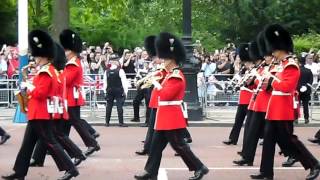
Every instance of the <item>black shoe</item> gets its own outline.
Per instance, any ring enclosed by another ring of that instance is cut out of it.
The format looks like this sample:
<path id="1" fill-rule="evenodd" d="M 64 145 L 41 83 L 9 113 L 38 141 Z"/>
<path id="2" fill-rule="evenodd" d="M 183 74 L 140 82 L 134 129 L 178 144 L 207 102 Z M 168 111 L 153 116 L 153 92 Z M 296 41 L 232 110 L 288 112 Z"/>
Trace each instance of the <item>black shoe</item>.
<path id="1" fill-rule="evenodd" d="M 261 146 L 263 146 L 263 142 L 264 143 L 262 140 L 259 144 Z"/>
<path id="2" fill-rule="evenodd" d="M 186 138 L 184 138 L 185 142 L 189 144 L 192 143 L 192 138 L 190 137 Z"/>
<path id="3" fill-rule="evenodd" d="M 142 173 L 137 175 L 134 175 L 134 178 L 138 180 L 157 180 L 157 175 L 152 175 L 145 171 L 145 172 Z"/>
<path id="4" fill-rule="evenodd" d="M 26 178 L 23 176 L 21 176 L 17 174 L 14 172 L 14 173 L 7 175 L 2 176 L 2 179 L 9 180 L 23 180 Z"/>
<path id="5" fill-rule="evenodd" d="M 31 159 L 29 166 L 30 167 L 43 167 L 43 163 L 39 163 L 37 162 L 33 159 Z"/>
<path id="6" fill-rule="evenodd" d="M 237 153 L 238 155 L 242 156 L 242 151 L 238 151 Z"/>
<path id="7" fill-rule="evenodd" d="M 0 145 L 4 144 L 8 139 L 10 139 L 11 136 L 9 134 L 5 134 L 1 137 L 0 144 Z"/>
<path id="8" fill-rule="evenodd" d="M 129 121 L 133 122 L 140 122 L 140 119 L 138 118 L 134 118 Z"/>
<path id="9" fill-rule="evenodd" d="M 180 156 L 180 154 L 179 153 L 175 153 L 174 156 Z"/>
<path id="10" fill-rule="evenodd" d="M 57 180 L 68 180 L 79 175 L 79 173 L 77 169 L 73 169 L 73 170 L 66 171 L 64 175 L 60 178 Z"/>
<path id="11" fill-rule="evenodd" d="M 251 179 L 258 179 L 269 180 L 273 180 L 273 176 L 267 176 L 261 173 L 253 175 L 250 175 Z"/>
<path id="12" fill-rule="evenodd" d="M 123 123 L 121 123 L 120 122 L 119 127 L 128 127 L 128 125 Z"/>
<path id="13" fill-rule="evenodd" d="M 294 158 L 290 157 L 287 159 L 288 160 L 282 163 L 282 167 L 290 167 L 292 166 L 297 162 L 299 161 Z"/>
<path id="14" fill-rule="evenodd" d="M 317 166 L 316 167 L 311 169 L 309 174 L 307 175 L 306 180 L 312 180 L 316 179 L 319 175 L 320 171 L 320 166 L 319 165 Z"/>
<path id="15" fill-rule="evenodd" d="M 242 166 L 246 165 L 249 166 L 253 166 L 253 162 L 248 162 L 248 161 L 244 159 L 239 159 L 241 160 L 234 160 L 233 163 L 237 165 Z"/>
<path id="16" fill-rule="evenodd" d="M 194 176 L 190 177 L 189 180 L 198 180 L 203 179 L 201 178 L 209 172 L 209 170 L 206 166 L 202 166 L 202 168 L 196 171 L 195 170 Z"/>
<path id="17" fill-rule="evenodd" d="M 143 149 L 139 151 L 134 152 L 138 155 L 147 155 L 148 154 L 147 150 Z"/>
<path id="18" fill-rule="evenodd" d="M 305 124 L 309 124 L 310 120 L 309 122 L 309 119 L 305 119 Z"/>
<path id="19" fill-rule="evenodd" d="M 94 132 L 96 133 L 92 134 L 95 139 L 101 136 L 100 135 L 98 132 Z"/>
<path id="20" fill-rule="evenodd" d="M 111 125 L 109 123 L 105 123 L 105 126 L 108 127 Z"/>
<path id="21" fill-rule="evenodd" d="M 320 143 L 320 139 L 316 138 L 309 138 L 308 141 L 312 143 L 319 144 Z"/>
<path id="22" fill-rule="evenodd" d="M 87 155 L 87 157 L 96 151 L 99 151 L 100 150 L 100 146 L 97 144 L 96 146 L 92 147 L 88 147 L 87 151 L 84 153 L 86 157 Z"/>
<path id="23" fill-rule="evenodd" d="M 229 139 L 230 140 L 223 141 L 224 144 L 229 145 L 233 145 L 231 144 L 235 145 L 238 143 L 236 143 Z"/>
<path id="24" fill-rule="evenodd" d="M 81 164 L 82 161 L 86 160 L 86 157 L 83 153 L 80 157 L 76 157 L 74 161 L 74 165 L 77 166 L 80 164 Z"/>

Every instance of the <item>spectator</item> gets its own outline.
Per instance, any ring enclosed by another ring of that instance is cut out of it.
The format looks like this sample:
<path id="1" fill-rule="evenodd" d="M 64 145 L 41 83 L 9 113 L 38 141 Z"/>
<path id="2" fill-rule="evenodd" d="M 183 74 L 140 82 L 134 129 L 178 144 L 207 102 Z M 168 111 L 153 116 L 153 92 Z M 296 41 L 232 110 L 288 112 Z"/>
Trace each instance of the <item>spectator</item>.
<path id="1" fill-rule="evenodd" d="M 231 73 L 230 72 L 230 68 L 231 64 L 228 57 L 226 53 L 221 53 L 219 59 L 219 61 L 217 63 L 217 73 L 222 75 L 219 75 L 215 78 L 219 81 L 227 81 L 229 76 L 227 74 Z"/>
<path id="2" fill-rule="evenodd" d="M 314 62 L 315 55 L 314 53 L 310 53 L 306 55 L 305 60 L 306 62 L 305 67 L 311 70 L 311 71 L 313 75 L 313 83 L 318 83 L 318 78 L 320 71 L 320 69 L 317 63 Z"/>
<path id="3" fill-rule="evenodd" d="M 136 70 L 135 69 L 136 54 L 132 53 L 126 53 L 125 58 L 124 56 L 123 70 L 125 71 L 126 75 L 127 78 L 130 79 L 134 79 L 135 77 Z"/>
<path id="4" fill-rule="evenodd" d="M 204 77 L 207 78 L 216 71 L 216 64 L 214 59 L 212 58 L 210 57 L 212 56 L 205 56 L 203 65 L 202 66 L 201 70 L 204 71 Z"/>
<path id="5" fill-rule="evenodd" d="M 10 52 L 8 56 L 8 66 L 7 70 L 8 74 L 8 78 L 11 79 L 13 78 L 13 75 L 18 75 L 19 73 L 19 67 L 18 52 L 17 48 L 11 48 Z"/>

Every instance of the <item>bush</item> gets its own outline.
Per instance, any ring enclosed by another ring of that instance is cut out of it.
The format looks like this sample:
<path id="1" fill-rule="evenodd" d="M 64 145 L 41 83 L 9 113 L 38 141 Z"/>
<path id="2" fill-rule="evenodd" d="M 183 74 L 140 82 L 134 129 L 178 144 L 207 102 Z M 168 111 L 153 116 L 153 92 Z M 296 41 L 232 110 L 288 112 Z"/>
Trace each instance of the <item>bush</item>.
<path id="1" fill-rule="evenodd" d="M 319 50 L 320 48 L 320 34 L 317 33 L 313 31 L 311 33 L 294 36 L 293 40 L 294 40 L 295 53 L 298 54 L 299 54 L 302 52 L 309 52 L 310 48 L 311 49 Z"/>

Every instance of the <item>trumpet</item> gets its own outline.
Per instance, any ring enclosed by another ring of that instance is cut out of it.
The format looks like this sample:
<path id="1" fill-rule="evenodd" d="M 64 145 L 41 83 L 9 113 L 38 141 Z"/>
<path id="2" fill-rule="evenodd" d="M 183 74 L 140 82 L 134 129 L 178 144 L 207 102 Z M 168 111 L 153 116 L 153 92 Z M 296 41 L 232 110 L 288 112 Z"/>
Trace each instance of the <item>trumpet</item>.
<path id="1" fill-rule="evenodd" d="M 139 88 L 142 89 L 150 88 L 153 84 L 152 82 L 155 80 L 155 81 L 159 81 L 163 78 L 163 74 L 160 72 L 159 74 L 159 71 L 154 71 L 156 72 L 149 73 L 148 75 L 141 79 L 136 82 L 136 86 L 139 90 Z"/>
<path id="2" fill-rule="evenodd" d="M 28 109 L 27 110 L 28 100 L 29 100 L 26 92 L 24 89 L 19 89 L 21 90 L 18 90 L 15 94 L 16 97 L 20 106 L 20 109 L 22 113 L 27 113 Z M 35 64 L 31 62 L 29 64 L 23 67 L 22 67 L 21 71 L 22 77 L 22 81 L 25 82 L 26 82 L 28 78 L 27 73 L 28 68 L 36 66 L 35 65 Z"/>

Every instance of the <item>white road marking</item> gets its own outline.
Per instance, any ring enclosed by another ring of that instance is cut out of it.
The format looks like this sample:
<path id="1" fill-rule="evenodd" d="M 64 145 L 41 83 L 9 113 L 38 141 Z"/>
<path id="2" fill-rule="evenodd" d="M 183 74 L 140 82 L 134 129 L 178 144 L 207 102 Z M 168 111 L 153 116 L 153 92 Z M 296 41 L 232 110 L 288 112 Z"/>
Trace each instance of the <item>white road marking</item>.
<path id="1" fill-rule="evenodd" d="M 208 167 L 208 169 L 213 170 L 258 170 L 261 168 L 257 167 Z M 302 167 L 274 167 L 275 170 L 304 170 L 304 168 Z M 184 171 L 189 169 L 187 168 L 160 168 L 160 169 L 176 171 L 176 170 L 179 171 Z"/>
<path id="2" fill-rule="evenodd" d="M 160 168 L 158 172 L 158 180 L 168 180 L 168 178 L 166 168 Z"/>

